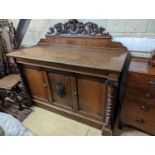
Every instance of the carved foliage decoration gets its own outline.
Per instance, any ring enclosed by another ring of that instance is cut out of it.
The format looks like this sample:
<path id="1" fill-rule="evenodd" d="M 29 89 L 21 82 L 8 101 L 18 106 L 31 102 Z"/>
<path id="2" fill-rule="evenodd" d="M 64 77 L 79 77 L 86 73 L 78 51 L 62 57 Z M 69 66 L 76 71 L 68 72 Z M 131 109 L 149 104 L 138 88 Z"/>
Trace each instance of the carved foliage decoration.
<path id="1" fill-rule="evenodd" d="M 91 36 L 100 36 L 111 37 L 111 35 L 109 33 L 105 32 L 105 28 L 101 27 L 100 28 L 97 24 L 90 22 L 85 23 L 85 24 L 75 19 L 72 19 L 70 20 L 66 23 L 62 24 L 62 23 L 55 24 L 54 27 L 50 27 L 49 30 L 49 32 L 47 32 L 47 36 L 52 35 L 68 35 L 83 36 L 83 35 L 88 36 L 86 35 Z"/>
<path id="2" fill-rule="evenodd" d="M 66 96 L 66 90 L 64 85 L 59 81 L 57 83 L 56 81 L 55 88 L 56 94 L 61 97 L 61 98 Z"/>
<path id="3" fill-rule="evenodd" d="M 8 20 L 6 19 L 0 19 L 0 28 L 4 28 L 8 26 L 10 24 Z"/>
<path id="4" fill-rule="evenodd" d="M 7 52 L 12 52 L 13 48 L 16 48 L 17 44 L 15 39 L 15 35 L 16 31 L 14 27 L 12 22 L 8 22 L 10 21 L 7 19 L 0 19 L 0 37 L 1 37 L 3 41 L 2 41 L 4 45 L 5 49 L 6 47 Z"/>

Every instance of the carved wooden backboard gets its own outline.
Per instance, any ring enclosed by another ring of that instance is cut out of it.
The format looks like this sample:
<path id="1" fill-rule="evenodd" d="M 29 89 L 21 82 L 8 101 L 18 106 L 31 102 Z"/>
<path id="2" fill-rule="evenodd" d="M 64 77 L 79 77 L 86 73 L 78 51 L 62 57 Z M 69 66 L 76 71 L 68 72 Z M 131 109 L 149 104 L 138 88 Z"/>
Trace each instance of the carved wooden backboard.
<path id="1" fill-rule="evenodd" d="M 75 19 L 72 19 L 67 22 L 63 24 L 61 23 L 55 24 L 54 27 L 50 27 L 48 33 L 47 31 L 46 37 L 45 39 L 41 39 L 39 42 L 40 45 L 47 45 L 54 44 L 79 46 L 86 47 L 105 48 L 113 48 L 126 50 L 128 49 L 121 44 L 121 43 L 112 41 L 112 36 L 107 32 L 106 32 L 105 28 L 101 27 L 100 27 L 96 24 L 91 22 L 83 23 Z"/>

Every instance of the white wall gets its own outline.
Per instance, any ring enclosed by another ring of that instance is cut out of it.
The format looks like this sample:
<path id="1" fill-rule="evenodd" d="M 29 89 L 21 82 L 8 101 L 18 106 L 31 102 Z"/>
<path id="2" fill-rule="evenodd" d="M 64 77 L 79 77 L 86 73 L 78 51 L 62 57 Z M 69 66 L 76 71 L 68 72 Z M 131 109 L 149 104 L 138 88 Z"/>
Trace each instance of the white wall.
<path id="1" fill-rule="evenodd" d="M 155 48 L 155 19 L 79 19 L 80 21 L 85 22 L 91 21 L 92 22 L 96 23 L 100 26 L 102 26 L 113 36 L 115 40 L 118 40 L 124 43 L 131 50 L 150 50 Z M 59 22 L 65 23 L 64 22 L 68 21 L 68 19 L 32 19 L 27 32 L 23 40 L 22 45 L 32 45 L 37 44 L 37 43 L 40 39 L 44 37 L 49 28 L 50 27 Z M 19 20 L 17 19 L 10 19 L 14 24 L 16 28 L 17 27 Z M 151 43 L 148 42 L 152 41 L 151 42 Z"/>

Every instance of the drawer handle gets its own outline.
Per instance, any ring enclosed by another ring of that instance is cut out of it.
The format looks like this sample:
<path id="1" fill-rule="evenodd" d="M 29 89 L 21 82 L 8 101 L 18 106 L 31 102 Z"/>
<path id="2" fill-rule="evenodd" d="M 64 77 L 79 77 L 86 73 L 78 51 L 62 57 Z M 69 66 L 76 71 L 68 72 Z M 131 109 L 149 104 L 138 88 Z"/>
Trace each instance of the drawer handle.
<path id="1" fill-rule="evenodd" d="M 145 93 L 145 98 L 150 99 L 154 98 L 153 97 L 153 95 L 149 93 Z"/>
<path id="2" fill-rule="evenodd" d="M 73 94 L 76 95 L 77 95 L 77 91 L 74 91 Z"/>
<path id="3" fill-rule="evenodd" d="M 47 88 L 47 84 L 43 84 L 43 87 L 46 88 Z"/>
<path id="4" fill-rule="evenodd" d="M 149 81 L 148 85 L 153 88 L 155 88 L 155 81 Z"/>
<path id="5" fill-rule="evenodd" d="M 137 121 L 138 123 L 143 124 L 144 122 L 145 121 L 141 118 L 138 118 Z"/>
<path id="6" fill-rule="evenodd" d="M 145 112 L 149 110 L 148 106 L 143 105 L 143 106 L 140 107 L 141 110 Z"/>

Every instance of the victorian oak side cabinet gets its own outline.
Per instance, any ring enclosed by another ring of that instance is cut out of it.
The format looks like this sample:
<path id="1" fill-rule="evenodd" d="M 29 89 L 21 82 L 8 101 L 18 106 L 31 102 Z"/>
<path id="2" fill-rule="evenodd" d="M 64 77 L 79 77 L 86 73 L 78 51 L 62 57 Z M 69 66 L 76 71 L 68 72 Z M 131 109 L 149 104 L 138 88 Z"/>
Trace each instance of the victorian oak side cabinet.
<path id="1" fill-rule="evenodd" d="M 121 75 L 123 72 L 124 65 L 128 55 L 127 49 L 120 43 L 116 42 L 112 42 L 112 37 L 108 34 L 101 31 L 94 31 L 98 35 L 92 34 L 94 35 L 89 34 L 90 31 L 85 30 L 86 34 L 76 35 L 76 29 L 78 22 L 71 19 L 67 24 L 68 24 L 67 34 L 62 33 L 61 29 L 58 29 L 59 24 L 55 26 L 55 29 L 50 29 L 51 33 L 47 35 L 45 39 L 41 39 L 37 46 L 25 49 L 22 49 L 7 55 L 12 58 L 13 58 L 19 68 L 22 79 L 27 87 L 33 100 L 34 104 L 41 107 L 92 126 L 97 128 L 102 129 L 102 135 L 113 135 L 113 129 L 115 110 L 117 106 L 117 99 L 119 91 Z M 53 31 L 57 28 L 57 34 Z M 73 36 L 73 31 L 74 30 L 75 34 Z M 90 32 L 93 32 L 92 28 Z M 70 29 L 74 27 L 75 29 Z"/>

